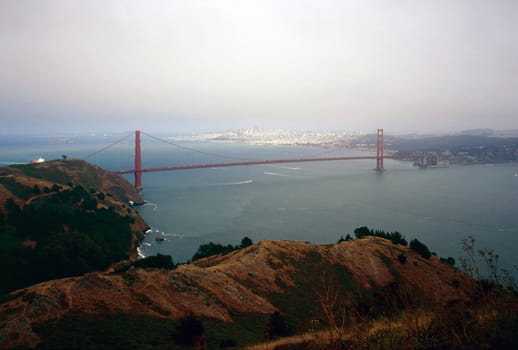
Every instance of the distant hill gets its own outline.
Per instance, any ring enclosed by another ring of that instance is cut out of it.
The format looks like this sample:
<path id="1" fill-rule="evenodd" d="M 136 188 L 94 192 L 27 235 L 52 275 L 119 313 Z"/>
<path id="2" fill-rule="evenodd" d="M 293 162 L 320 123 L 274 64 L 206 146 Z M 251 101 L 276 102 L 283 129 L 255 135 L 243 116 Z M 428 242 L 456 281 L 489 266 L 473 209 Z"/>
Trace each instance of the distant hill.
<path id="1" fill-rule="evenodd" d="M 425 135 L 405 135 L 401 136 L 385 135 L 384 142 L 386 150 L 395 151 L 395 155 L 404 156 L 418 152 L 423 153 L 431 152 L 440 154 L 445 153 L 449 154 L 448 158 L 451 163 L 460 164 L 477 164 L 518 162 L 518 137 L 500 137 L 498 133 L 493 133 L 488 129 L 481 129 L 466 131 L 456 135 L 435 136 Z M 355 140 L 352 145 L 371 145 L 372 148 L 376 143 L 376 135 L 365 135 Z"/>

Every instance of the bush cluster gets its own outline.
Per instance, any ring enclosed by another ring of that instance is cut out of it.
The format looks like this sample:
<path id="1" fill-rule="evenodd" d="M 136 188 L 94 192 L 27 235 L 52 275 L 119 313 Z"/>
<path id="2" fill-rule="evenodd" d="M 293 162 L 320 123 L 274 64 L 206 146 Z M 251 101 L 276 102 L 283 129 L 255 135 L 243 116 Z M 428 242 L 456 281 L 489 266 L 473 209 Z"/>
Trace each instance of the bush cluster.
<path id="1" fill-rule="evenodd" d="M 427 246 L 421 242 L 417 239 L 413 239 L 410 243 L 410 248 L 419 254 L 424 258 L 426 259 L 430 259 L 431 255 L 432 255 Z"/>
<path id="2" fill-rule="evenodd" d="M 404 237 L 398 231 L 392 232 L 386 232 L 382 230 L 372 230 L 365 226 L 361 227 L 357 228 L 354 231 L 355 236 L 359 239 L 369 236 L 373 236 L 382 238 L 390 240 L 393 243 L 402 245 L 407 247 L 408 243 Z"/>
<path id="3" fill-rule="evenodd" d="M 169 255 L 156 254 L 158 255 L 146 257 L 142 259 L 135 261 L 134 266 L 138 268 L 158 268 L 171 269 L 175 267 L 172 257 Z"/>
<path id="4" fill-rule="evenodd" d="M 241 244 L 236 246 L 230 245 L 223 245 L 218 243 L 210 242 L 209 243 L 200 245 L 196 253 L 193 255 L 192 260 L 193 261 L 210 256 L 221 254 L 227 254 L 233 251 L 247 247 L 253 244 L 252 240 L 248 237 L 244 237 L 241 241 Z"/>

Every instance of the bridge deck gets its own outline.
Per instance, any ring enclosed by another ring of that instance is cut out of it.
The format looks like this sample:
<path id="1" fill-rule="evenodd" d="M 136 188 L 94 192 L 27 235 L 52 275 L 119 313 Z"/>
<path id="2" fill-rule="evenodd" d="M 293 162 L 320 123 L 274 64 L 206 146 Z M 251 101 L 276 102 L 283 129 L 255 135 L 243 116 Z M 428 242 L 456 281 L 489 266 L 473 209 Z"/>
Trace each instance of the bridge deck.
<path id="1" fill-rule="evenodd" d="M 143 173 L 152 172 L 167 171 L 184 170 L 222 167 L 243 166 L 275 164 L 289 163 L 312 162 L 330 161 L 351 160 L 372 160 L 377 159 L 377 156 L 351 156 L 347 157 L 338 157 L 316 158 L 300 158 L 288 159 L 266 160 L 257 160 L 237 162 L 215 163 L 194 165 L 161 167 L 149 168 L 144 168 L 139 171 Z M 129 169 L 127 170 L 123 170 L 113 171 L 117 174 L 133 174 L 138 171 L 134 169 Z M 389 156 L 382 157 L 389 159 L 395 157 Z"/>

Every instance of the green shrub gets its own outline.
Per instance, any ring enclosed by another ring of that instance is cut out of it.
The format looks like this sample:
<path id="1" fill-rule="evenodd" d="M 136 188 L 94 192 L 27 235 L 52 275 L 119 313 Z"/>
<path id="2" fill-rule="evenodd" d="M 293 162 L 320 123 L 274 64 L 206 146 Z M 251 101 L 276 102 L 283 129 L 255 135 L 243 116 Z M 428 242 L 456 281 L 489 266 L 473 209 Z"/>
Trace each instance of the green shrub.
<path id="1" fill-rule="evenodd" d="M 415 239 L 410 242 L 410 248 L 419 254 L 424 258 L 426 259 L 430 259 L 431 255 L 431 253 L 425 244 L 424 244 L 417 239 Z"/>
<path id="2" fill-rule="evenodd" d="M 337 242 L 338 243 L 344 242 L 345 241 L 349 241 L 353 239 L 350 234 L 347 234 L 345 238 L 344 238 L 342 234 L 340 238 Z"/>
<path id="3" fill-rule="evenodd" d="M 440 260 L 445 263 L 452 266 L 455 266 L 455 259 L 453 257 L 443 258 L 441 256 Z"/>
<path id="4" fill-rule="evenodd" d="M 243 248 L 253 245 L 253 241 L 248 237 L 244 237 L 241 241 L 240 249 L 241 248 Z"/>
<path id="5" fill-rule="evenodd" d="M 180 324 L 177 326 L 173 335 L 173 338 L 176 343 L 187 346 L 191 346 L 200 345 L 205 342 L 203 338 L 204 332 L 205 332 L 202 321 L 198 319 L 193 315 L 190 315 L 180 319 Z"/>
<path id="6" fill-rule="evenodd" d="M 369 236 L 373 236 L 382 238 L 390 240 L 393 243 L 402 245 L 407 247 L 408 243 L 404 237 L 398 231 L 392 232 L 386 232 L 382 230 L 372 230 L 365 226 L 361 226 L 363 227 L 356 228 L 354 231 L 355 236 L 359 239 Z"/>
<path id="7" fill-rule="evenodd" d="M 36 183 L 33 187 L 32 191 L 35 195 L 39 195 L 41 192 L 41 191 L 38 185 Z"/>
<path id="8" fill-rule="evenodd" d="M 171 269 L 175 267 L 172 257 L 169 255 L 156 254 L 158 255 L 146 257 L 142 259 L 136 261 L 134 264 L 135 267 L 146 268 L 158 268 Z"/>
<path id="9" fill-rule="evenodd" d="M 278 337 L 283 337 L 291 335 L 291 331 L 287 325 L 285 320 L 283 316 L 278 312 L 280 311 L 275 311 L 270 317 L 266 326 L 266 333 L 268 339 L 272 339 Z"/>
<path id="10" fill-rule="evenodd" d="M 221 341 L 219 345 L 219 348 L 222 349 L 234 348 L 237 346 L 237 342 L 233 339 L 232 338 L 228 338 L 226 339 Z"/>
<path id="11" fill-rule="evenodd" d="M 196 253 L 192 256 L 192 261 L 211 256 L 221 254 L 226 254 L 236 250 L 250 246 L 254 243 L 252 241 L 249 237 L 245 237 L 241 240 L 241 244 L 239 246 L 227 245 L 226 246 L 218 243 L 210 242 L 209 243 L 200 245 Z"/>

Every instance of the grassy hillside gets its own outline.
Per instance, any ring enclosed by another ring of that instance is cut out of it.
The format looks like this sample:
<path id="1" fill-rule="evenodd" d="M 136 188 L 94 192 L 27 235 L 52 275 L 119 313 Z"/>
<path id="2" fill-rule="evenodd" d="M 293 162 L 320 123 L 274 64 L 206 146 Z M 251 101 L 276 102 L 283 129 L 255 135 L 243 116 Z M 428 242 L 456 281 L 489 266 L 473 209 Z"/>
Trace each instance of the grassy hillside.
<path id="1" fill-rule="evenodd" d="M 409 248 L 378 237 L 368 237 L 332 245 L 317 245 L 288 241 L 265 241 L 222 255 L 208 257 L 172 270 L 131 268 L 125 271 L 81 276 L 44 283 L 15 292 L 0 308 L 0 347 L 21 346 L 48 348 L 70 348 L 72 340 L 77 348 L 114 348 L 114 338 L 121 348 L 191 348 L 192 344 L 211 349 L 236 346 L 240 348 L 268 340 L 278 342 L 281 337 L 295 348 L 335 348 L 336 342 L 344 344 L 342 348 L 357 348 L 362 344 L 371 344 L 373 348 L 424 348 L 452 343 L 469 348 L 474 344 L 516 343 L 516 339 L 510 336 L 516 324 L 516 296 L 496 286 L 487 295 L 481 296 L 477 283 L 461 272 L 434 256 L 427 258 Z M 188 343 L 182 342 L 183 336 L 188 336 Z"/>
<path id="2" fill-rule="evenodd" d="M 130 200 L 137 203 L 144 202 L 132 185 L 121 177 L 113 174 L 85 161 L 76 159 L 68 159 L 66 160 L 56 160 L 33 164 L 18 164 L 4 167 L 0 167 L 0 184 L 5 185 L 8 181 L 12 182 L 9 178 L 16 177 L 17 186 L 28 188 L 30 192 L 20 193 L 19 197 L 26 199 L 32 189 L 35 184 L 39 186 L 42 191 L 46 185 L 49 189 L 55 184 L 64 185 L 71 184 L 80 185 L 88 191 L 91 189 L 108 194 L 117 201 L 126 203 Z M 16 196 L 18 193 L 12 193 Z"/>

